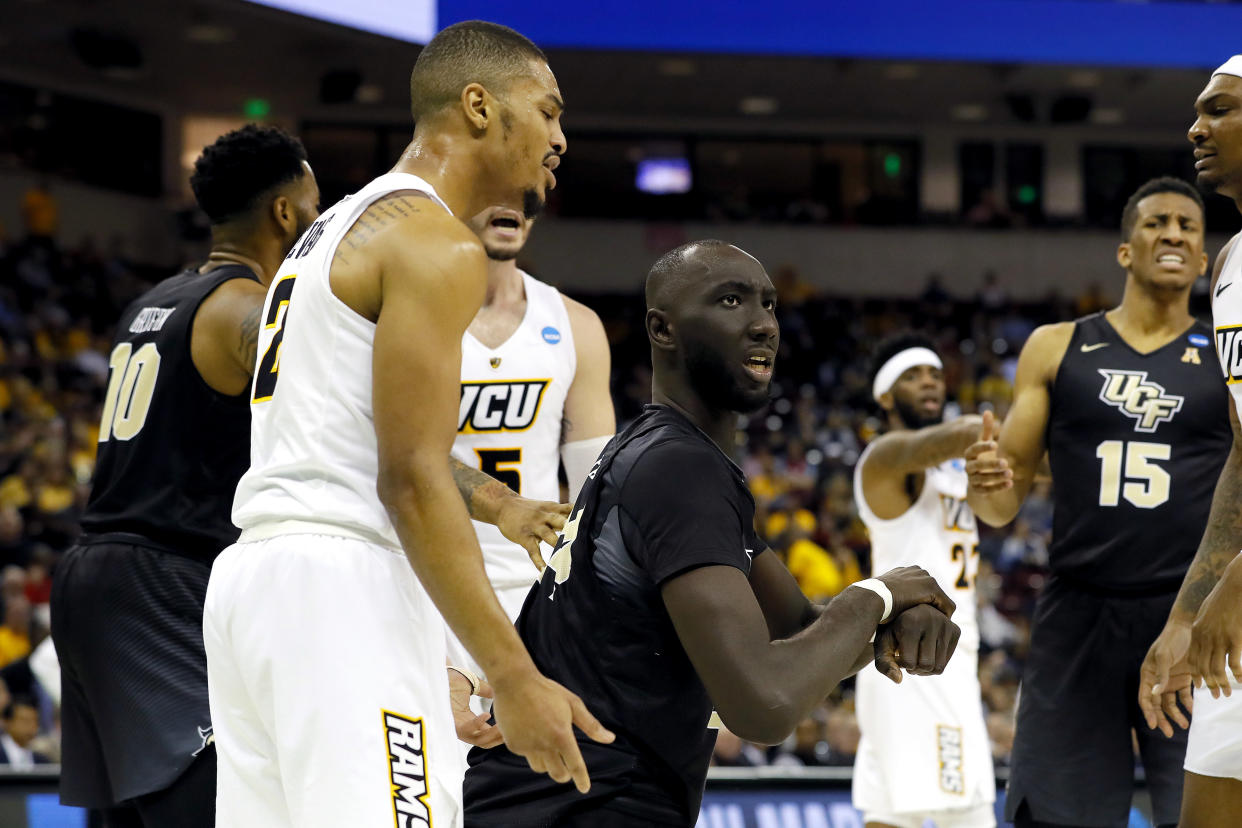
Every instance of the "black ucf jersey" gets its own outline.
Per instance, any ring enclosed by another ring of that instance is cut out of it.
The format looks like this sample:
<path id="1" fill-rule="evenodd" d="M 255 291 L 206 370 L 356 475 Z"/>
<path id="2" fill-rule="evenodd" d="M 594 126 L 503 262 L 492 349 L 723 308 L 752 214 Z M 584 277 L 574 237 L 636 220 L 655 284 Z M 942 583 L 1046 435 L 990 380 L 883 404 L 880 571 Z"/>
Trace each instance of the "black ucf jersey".
<path id="1" fill-rule="evenodd" d="M 579 695 L 595 716 L 618 735 L 613 745 L 598 745 L 577 734 L 592 780 L 591 798 L 608 799 L 608 809 L 631 813 L 637 825 L 694 825 L 716 734 L 709 726 L 713 703 L 683 648 L 662 601 L 661 586 L 671 578 L 703 565 L 730 565 L 749 573 L 752 556 L 764 548 L 753 531 L 754 503 L 740 469 L 698 428 L 671 407 L 648 406 L 636 421 L 609 443 L 592 469 L 541 581 L 531 589 L 516 625 L 539 670 Z M 584 804 L 572 785 L 560 785 L 526 767 L 525 761 L 500 748 L 472 751 L 466 786 L 467 826 L 545 824 Z"/>
<path id="2" fill-rule="evenodd" d="M 132 303 L 122 314 L 110 358 L 110 370 L 100 426 L 98 454 L 93 489 L 81 524 L 90 535 L 137 534 L 168 550 L 209 561 L 238 538 L 239 531 L 229 519 L 236 483 L 249 465 L 249 391 L 230 398 L 209 387 L 192 362 L 190 344 L 192 324 L 201 302 L 224 282 L 238 278 L 258 279 L 247 267 L 229 265 L 203 273 L 187 271 L 167 279 Z"/>
<path id="3" fill-rule="evenodd" d="M 1195 552 L 1205 526 L 1216 482 L 1231 444 L 1227 393 L 1213 349 L 1211 329 L 1198 321 L 1167 345 L 1145 355 L 1130 348 L 1101 313 L 1077 320 L 1070 344 L 1050 389 L 1051 405 L 1047 441 L 1054 483 L 1054 526 L 1050 562 L 1054 574 L 1086 586 L 1125 593 L 1175 592 Z"/>

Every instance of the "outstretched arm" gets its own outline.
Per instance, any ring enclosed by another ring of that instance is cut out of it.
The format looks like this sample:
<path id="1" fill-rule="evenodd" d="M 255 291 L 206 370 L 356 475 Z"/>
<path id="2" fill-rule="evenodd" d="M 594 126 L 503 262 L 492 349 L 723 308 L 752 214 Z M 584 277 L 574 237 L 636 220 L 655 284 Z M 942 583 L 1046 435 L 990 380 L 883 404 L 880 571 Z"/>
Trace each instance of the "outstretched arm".
<path id="1" fill-rule="evenodd" d="M 1013 520 L 1031 487 L 1046 448 L 1045 435 L 1050 414 L 1050 388 L 1073 334 L 1074 323 L 1059 323 L 1040 327 L 1029 338 L 1020 355 L 1015 384 L 1014 400 L 997 439 L 993 440 L 989 428 L 986 438 L 966 449 L 967 469 L 969 477 L 968 502 L 977 517 L 994 526 L 1002 526 Z"/>
<path id="2" fill-rule="evenodd" d="M 953 421 L 923 428 L 890 432 L 874 441 L 865 456 L 861 473 L 862 495 L 871 509 L 882 518 L 891 519 L 899 516 L 911 505 L 904 485 L 908 476 L 940 464 L 950 459 L 963 456 L 964 451 L 979 439 L 982 420 L 978 415 L 967 415 Z"/>

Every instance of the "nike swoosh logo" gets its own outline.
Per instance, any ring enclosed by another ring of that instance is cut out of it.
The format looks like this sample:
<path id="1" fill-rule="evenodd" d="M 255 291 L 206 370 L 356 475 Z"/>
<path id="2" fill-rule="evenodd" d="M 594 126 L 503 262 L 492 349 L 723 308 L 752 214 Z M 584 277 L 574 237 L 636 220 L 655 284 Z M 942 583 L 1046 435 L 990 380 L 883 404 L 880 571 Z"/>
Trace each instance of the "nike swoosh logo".
<path id="1" fill-rule="evenodd" d="M 1218 285 L 1215 292 L 1215 296 L 1219 296 L 1225 289 L 1229 287 L 1233 283 L 1227 283 L 1222 285 Z"/>
<path id="2" fill-rule="evenodd" d="M 1101 348 L 1108 347 L 1110 343 L 1098 343 L 1091 345 L 1083 344 L 1080 349 L 1082 353 L 1088 353 L 1097 350 Z"/>

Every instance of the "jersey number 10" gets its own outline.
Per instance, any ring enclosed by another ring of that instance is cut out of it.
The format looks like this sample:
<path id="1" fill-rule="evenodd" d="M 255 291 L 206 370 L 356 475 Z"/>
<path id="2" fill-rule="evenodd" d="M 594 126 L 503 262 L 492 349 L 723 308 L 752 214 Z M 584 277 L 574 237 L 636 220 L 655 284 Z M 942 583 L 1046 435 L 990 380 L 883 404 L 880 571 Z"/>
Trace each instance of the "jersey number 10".
<path id="1" fill-rule="evenodd" d="M 142 428 L 148 415 L 160 364 L 160 355 L 154 342 L 148 342 L 134 351 L 132 343 L 125 342 L 117 345 L 111 353 L 109 361 L 110 371 L 109 383 L 106 392 L 98 439 L 101 443 L 113 438 L 124 441 L 132 439 Z"/>
<path id="2" fill-rule="evenodd" d="M 1170 495 L 1171 477 L 1165 469 L 1155 464 L 1152 460 L 1170 460 L 1172 447 L 1168 444 L 1134 441 L 1107 440 L 1100 443 L 1095 454 L 1102 461 L 1100 480 L 1099 506 L 1117 507 L 1122 497 L 1136 508 L 1153 509 L 1167 502 Z"/>

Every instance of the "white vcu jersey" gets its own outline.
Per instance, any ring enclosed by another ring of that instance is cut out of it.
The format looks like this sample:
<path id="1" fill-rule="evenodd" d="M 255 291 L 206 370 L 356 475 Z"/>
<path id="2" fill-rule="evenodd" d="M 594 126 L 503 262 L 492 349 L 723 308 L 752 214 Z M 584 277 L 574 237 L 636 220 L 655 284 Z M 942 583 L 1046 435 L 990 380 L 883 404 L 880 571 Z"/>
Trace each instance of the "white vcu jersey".
<path id="1" fill-rule="evenodd" d="M 928 571 L 957 605 L 952 619 L 962 630 L 956 650 L 942 676 L 906 676 L 898 686 L 869 666 L 857 676 L 857 710 L 861 736 L 852 792 L 855 806 L 873 816 L 919 814 L 933 817 L 938 825 L 974 825 L 980 809 L 986 824 L 994 824 L 986 805 L 995 799 L 995 782 L 977 675 L 978 628 L 976 618 L 974 581 L 978 563 L 978 537 L 975 518 L 966 501 L 967 476 L 960 458 L 925 470 L 922 490 L 913 504 L 899 517 L 888 520 L 877 517 L 866 502 L 861 480 L 862 469 L 871 451 L 865 450 L 856 467 L 854 484 L 857 507 L 870 535 L 873 576 L 901 566 L 917 565 Z"/>
<path id="2" fill-rule="evenodd" d="M 379 198 L 397 190 L 422 190 L 435 203 L 448 210 L 429 184 L 414 175 L 390 172 L 337 203 L 318 218 L 293 247 L 269 287 L 258 345 L 259 361 L 252 387 L 251 467 L 241 479 L 234 502 L 233 522 L 243 530 L 242 539 L 259 539 L 277 534 L 315 532 L 346 536 L 401 549 L 399 539 L 377 492 L 378 458 L 372 406 L 372 360 L 375 325 L 341 301 L 331 290 L 329 272 L 338 244 L 360 215 Z"/>
<path id="3" fill-rule="evenodd" d="M 576 354 L 569 317 L 563 298 L 557 290 L 521 272 L 526 299 L 526 312 L 516 331 L 501 345 L 490 349 L 467 331 L 462 340 L 462 384 L 457 436 L 452 453 L 461 462 L 480 469 L 530 499 L 559 501 L 558 469 L 564 404 L 576 370 Z M 496 526 L 474 521 L 489 579 L 497 590 L 528 588 L 539 577 L 525 549 L 505 539 Z"/>
<path id="4" fill-rule="evenodd" d="M 966 501 L 968 483 L 963 460 L 955 459 L 925 470 L 923 487 L 917 500 L 899 517 L 888 520 L 877 517 L 866 502 L 863 494 L 861 471 L 870 451 L 870 445 L 863 453 L 855 468 L 854 491 L 859 513 L 869 532 L 871 548 L 871 574 L 876 577 L 896 567 L 918 565 L 933 576 L 947 595 L 956 602 L 956 610 L 952 619 L 962 630 L 957 649 L 978 650 L 979 641 L 974 594 L 974 584 L 978 563 L 979 538 L 973 513 Z"/>

